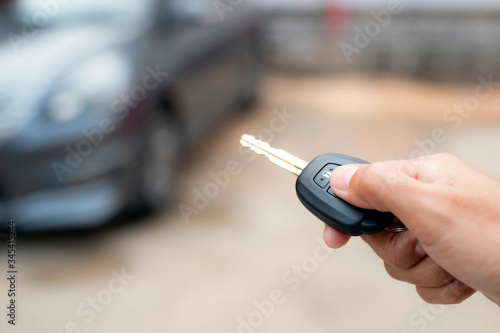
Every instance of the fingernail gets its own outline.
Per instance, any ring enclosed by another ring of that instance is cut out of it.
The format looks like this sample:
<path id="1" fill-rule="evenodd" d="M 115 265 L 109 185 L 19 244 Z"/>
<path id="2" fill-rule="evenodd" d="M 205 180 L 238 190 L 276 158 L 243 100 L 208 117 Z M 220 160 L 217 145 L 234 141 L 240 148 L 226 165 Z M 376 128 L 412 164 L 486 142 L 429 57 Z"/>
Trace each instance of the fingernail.
<path id="1" fill-rule="evenodd" d="M 416 247 L 415 245 L 415 250 L 418 255 L 425 256 L 427 254 L 426 251 L 425 251 L 420 243 L 421 242 L 417 242 Z"/>
<path id="2" fill-rule="evenodd" d="M 347 165 L 337 167 L 332 174 L 330 181 L 332 187 L 339 190 L 348 190 L 352 176 L 354 175 L 359 168 L 359 166 Z"/>

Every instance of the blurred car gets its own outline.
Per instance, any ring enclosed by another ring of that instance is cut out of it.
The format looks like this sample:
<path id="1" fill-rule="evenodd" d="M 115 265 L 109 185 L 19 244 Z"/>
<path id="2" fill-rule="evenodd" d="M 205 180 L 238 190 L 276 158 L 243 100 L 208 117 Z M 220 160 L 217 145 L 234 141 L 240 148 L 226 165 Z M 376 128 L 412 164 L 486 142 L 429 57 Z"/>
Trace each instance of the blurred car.
<path id="1" fill-rule="evenodd" d="M 227 114 L 255 101 L 259 79 L 260 23 L 258 14 L 243 3 L 230 11 L 221 11 L 209 0 L 75 0 L 61 4 L 57 1 L 19 0 L 2 7 L 0 57 L 0 220 L 16 219 L 18 229 L 32 231 L 89 227 L 102 224 L 123 213 L 155 211 L 168 202 L 182 152 L 196 143 Z"/>

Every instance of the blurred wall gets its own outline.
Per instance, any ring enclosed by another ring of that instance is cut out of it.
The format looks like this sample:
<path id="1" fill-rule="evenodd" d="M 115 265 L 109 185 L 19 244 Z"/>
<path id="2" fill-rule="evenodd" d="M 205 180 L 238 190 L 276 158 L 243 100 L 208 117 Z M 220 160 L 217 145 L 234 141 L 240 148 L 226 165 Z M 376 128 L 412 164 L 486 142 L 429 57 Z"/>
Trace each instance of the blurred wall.
<path id="1" fill-rule="evenodd" d="M 399 11 L 388 8 L 371 9 L 351 8 L 331 5 L 292 10 L 284 6 L 267 11 L 266 61 L 273 68 L 285 71 L 295 71 L 313 73 L 358 71 L 365 72 L 386 72 L 413 77 L 435 80 L 472 81 L 479 75 L 486 75 L 498 73 L 500 69 L 500 10 L 470 9 L 440 10 L 404 9 Z"/>

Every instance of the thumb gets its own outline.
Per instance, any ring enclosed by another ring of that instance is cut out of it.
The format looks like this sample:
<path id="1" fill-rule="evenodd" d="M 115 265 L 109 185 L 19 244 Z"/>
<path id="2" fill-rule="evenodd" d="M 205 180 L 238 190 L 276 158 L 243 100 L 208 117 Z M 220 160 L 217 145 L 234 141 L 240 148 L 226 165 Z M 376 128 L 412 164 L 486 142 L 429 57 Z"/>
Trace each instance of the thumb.
<path id="1" fill-rule="evenodd" d="M 420 219 L 416 218 L 418 214 L 424 214 L 429 211 L 428 207 L 432 207 L 431 192 L 428 187 L 429 185 L 416 180 L 414 169 L 408 168 L 408 164 L 404 161 L 393 161 L 362 165 L 344 165 L 334 170 L 330 180 L 332 188 L 336 195 L 355 206 L 367 209 L 373 209 L 384 212 L 391 212 L 404 222 L 408 228 L 412 229 L 412 222 Z"/>

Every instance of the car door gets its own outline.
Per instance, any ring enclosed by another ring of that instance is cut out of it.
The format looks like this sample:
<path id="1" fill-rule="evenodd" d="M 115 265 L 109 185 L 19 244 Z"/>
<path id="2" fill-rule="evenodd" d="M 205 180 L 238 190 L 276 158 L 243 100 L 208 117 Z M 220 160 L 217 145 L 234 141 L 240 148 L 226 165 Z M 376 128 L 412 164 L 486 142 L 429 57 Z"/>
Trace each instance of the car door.
<path id="1" fill-rule="evenodd" d="M 234 31 L 228 31 L 226 22 L 220 20 L 211 1 L 207 0 L 169 0 L 165 9 L 166 16 L 172 23 L 172 29 L 169 42 L 170 47 L 165 52 L 170 61 L 174 75 L 174 92 L 176 101 L 181 108 L 188 125 L 188 132 L 193 138 L 219 119 L 223 112 L 227 110 L 237 97 L 240 89 L 239 82 L 241 74 L 241 67 L 237 60 L 235 44 L 238 40 Z"/>

